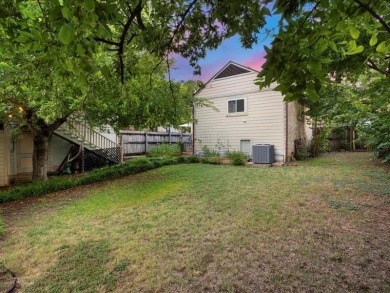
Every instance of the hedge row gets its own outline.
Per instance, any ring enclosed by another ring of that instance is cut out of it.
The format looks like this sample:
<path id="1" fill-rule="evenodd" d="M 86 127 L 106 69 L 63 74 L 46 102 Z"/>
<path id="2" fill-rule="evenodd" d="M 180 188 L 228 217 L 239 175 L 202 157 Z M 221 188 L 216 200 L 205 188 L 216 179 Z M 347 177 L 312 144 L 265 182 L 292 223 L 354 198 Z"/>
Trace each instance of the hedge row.
<path id="1" fill-rule="evenodd" d="M 0 203 L 24 199 L 24 198 L 40 196 L 50 193 L 59 191 L 71 188 L 103 181 L 143 172 L 163 166 L 181 163 L 198 163 L 202 160 L 194 155 L 189 157 L 163 158 L 142 158 L 131 160 L 123 164 L 97 169 L 84 174 L 79 177 L 54 177 L 47 181 L 38 182 L 34 182 L 27 185 L 13 187 L 5 191 L 0 192 Z M 5 231 L 5 224 L 0 214 L 0 237 Z"/>
<path id="2" fill-rule="evenodd" d="M 103 181 L 121 177 L 138 173 L 157 168 L 166 165 L 176 164 L 184 161 L 178 158 L 142 158 L 138 159 L 134 159 L 122 164 L 108 167 L 105 167 L 91 171 L 79 177 L 55 177 L 47 181 L 38 182 L 34 182 L 27 185 L 19 186 L 14 187 L 6 191 L 2 191 L 0 194 L 0 203 L 23 199 L 29 197 L 41 196 L 42 195 L 63 190 L 74 187 Z"/>

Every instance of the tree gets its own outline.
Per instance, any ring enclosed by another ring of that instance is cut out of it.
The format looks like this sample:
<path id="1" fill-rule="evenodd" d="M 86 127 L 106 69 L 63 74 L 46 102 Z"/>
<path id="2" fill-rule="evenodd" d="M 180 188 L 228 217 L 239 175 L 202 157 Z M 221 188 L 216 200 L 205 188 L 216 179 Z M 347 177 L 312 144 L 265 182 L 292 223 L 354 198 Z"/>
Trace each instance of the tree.
<path id="1" fill-rule="evenodd" d="M 385 161 L 390 159 L 389 116 L 389 95 L 388 91 L 390 78 L 390 5 L 386 0 L 370 1 L 365 0 L 317 1 L 295 0 L 284 1 L 279 0 L 274 3 L 274 11 L 281 14 L 280 28 L 270 48 L 265 48 L 266 60 L 256 82 L 262 88 L 277 82 L 276 90 L 281 91 L 287 101 L 300 100 L 310 107 L 308 114 L 315 120 L 326 121 L 333 124 L 342 122 L 354 127 L 374 149 L 376 154 Z"/>
<path id="2" fill-rule="evenodd" d="M 170 54 L 175 53 L 188 58 L 196 73 L 200 72 L 198 60 L 205 57 L 206 49 L 216 48 L 222 40 L 238 33 L 244 46 L 249 47 L 258 40 L 255 33 L 265 24 L 264 17 L 270 12 L 266 6 L 270 1 L 245 0 L 238 2 L 210 0 L 175 1 L 135 0 L 4 0 L 0 8 L 0 104 L 13 119 L 18 119 L 21 126 L 27 126 L 32 132 L 34 140 L 33 180 L 46 179 L 46 158 L 48 137 L 75 111 L 84 111 L 87 119 L 96 124 L 108 122 L 118 127 L 126 123 L 149 125 L 165 124 L 168 120 L 173 125 L 178 119 L 181 98 L 188 102 L 188 92 L 182 90 L 183 84 L 177 84 L 170 80 L 166 81 L 165 74 L 170 68 Z M 167 97 L 173 98 L 173 104 L 167 101 Z"/>
<path id="3" fill-rule="evenodd" d="M 357 82 L 352 83 L 347 81 L 327 85 L 319 94 L 320 98 L 315 100 L 309 99 L 302 99 L 309 107 L 307 113 L 314 121 L 319 121 L 324 125 L 332 129 L 335 127 L 346 126 L 350 127 L 358 132 L 360 138 L 369 146 L 373 148 L 374 152 L 374 157 L 379 158 L 384 162 L 390 162 L 390 90 L 386 77 L 376 72 L 360 76 Z"/>
<path id="4" fill-rule="evenodd" d="M 261 88 L 268 86 L 274 82 L 278 83 L 276 90 L 282 91 L 287 100 L 296 100 L 305 96 L 313 99 L 317 98 L 323 86 L 336 81 L 347 80 L 354 81 L 359 76 L 371 70 L 378 72 L 390 80 L 390 7 L 387 1 L 344 0 L 340 1 L 306 1 L 293 0 L 289 1 L 276 1 L 275 6 L 276 13 L 282 14 L 279 31 L 274 40 L 271 48 L 266 48 L 266 60 L 257 82 Z"/>

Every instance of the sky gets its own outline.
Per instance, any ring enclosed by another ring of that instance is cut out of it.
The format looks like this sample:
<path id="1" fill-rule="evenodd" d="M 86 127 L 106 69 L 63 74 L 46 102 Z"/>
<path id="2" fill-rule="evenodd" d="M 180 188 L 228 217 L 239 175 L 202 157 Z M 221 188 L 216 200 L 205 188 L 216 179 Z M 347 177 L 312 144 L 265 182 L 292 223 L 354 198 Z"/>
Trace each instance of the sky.
<path id="1" fill-rule="evenodd" d="M 271 29 L 276 30 L 279 16 L 266 17 L 266 26 L 262 29 L 258 35 L 258 44 L 254 44 L 251 49 L 244 49 L 241 45 L 239 38 L 239 36 L 235 36 L 224 41 L 217 50 L 207 51 L 206 58 L 200 61 L 199 63 L 202 69 L 202 75 L 192 76 L 193 69 L 189 64 L 188 60 L 178 56 L 175 57 L 175 63 L 171 72 L 171 78 L 175 80 L 201 80 L 205 83 L 220 70 L 225 65 L 230 61 L 232 61 L 259 71 L 261 69 L 261 65 L 265 62 L 264 58 L 265 54 L 263 47 L 265 45 L 269 46 L 273 39 L 265 34 L 265 29 Z"/>

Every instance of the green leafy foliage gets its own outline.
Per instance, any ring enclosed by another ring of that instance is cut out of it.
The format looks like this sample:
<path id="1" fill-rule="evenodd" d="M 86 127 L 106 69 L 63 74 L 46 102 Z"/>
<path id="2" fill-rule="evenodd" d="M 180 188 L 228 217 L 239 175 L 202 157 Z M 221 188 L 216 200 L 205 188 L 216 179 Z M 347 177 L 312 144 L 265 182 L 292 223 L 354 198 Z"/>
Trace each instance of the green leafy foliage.
<path id="1" fill-rule="evenodd" d="M 244 166 L 247 161 L 247 155 L 240 151 L 230 151 L 225 153 L 225 156 L 230 159 L 230 163 L 233 165 L 238 166 Z"/>
<path id="2" fill-rule="evenodd" d="M 35 139 L 37 160 L 33 164 L 33 180 L 46 179 L 46 165 L 45 160 L 47 149 L 43 142 L 74 112 L 82 112 L 92 126 L 109 124 L 116 129 L 131 125 L 137 128 L 153 128 L 160 125 L 179 125 L 191 118 L 191 108 L 194 103 L 207 104 L 203 101 L 197 101 L 192 98 L 194 86 L 189 83 L 177 82 L 166 79 L 173 64 L 169 57 L 176 54 L 186 57 L 196 73 L 200 73 L 199 60 L 205 57 L 207 49 L 214 49 L 226 38 L 239 34 L 243 45 L 249 48 L 257 39 L 256 33 L 265 23 L 265 16 L 270 13 L 266 6 L 270 1 L 243 0 L 235 3 L 222 3 L 218 1 L 129 1 L 121 0 L 105 1 L 87 0 L 83 1 L 73 0 L 48 1 L 23 0 L 19 1 L 7 0 L 0 8 L 0 108 L 9 107 L 6 114 L 3 110 L 0 119 L 6 122 L 10 120 L 17 121 L 21 128 L 28 127 Z"/>
<path id="3" fill-rule="evenodd" d="M 222 164 L 221 163 L 221 157 L 219 156 L 209 156 L 207 157 L 201 157 L 200 160 L 201 163 L 216 165 Z"/>
<path id="4" fill-rule="evenodd" d="M 58 37 L 61 42 L 66 45 L 70 44 L 73 40 L 75 36 L 74 32 L 74 28 L 72 24 L 69 23 L 62 26 L 59 31 Z"/>
<path id="5" fill-rule="evenodd" d="M 87 173 L 82 176 L 74 178 L 72 177 L 56 177 L 47 181 L 39 181 L 26 185 L 14 187 L 0 193 L 0 203 L 23 199 L 29 197 L 34 197 L 74 187 L 103 181 L 118 178 L 124 176 L 140 173 L 166 165 L 177 164 L 178 160 L 175 158 L 152 158 L 150 159 L 144 158 L 134 159 L 122 164 L 113 166 L 100 168 Z"/>
<path id="6" fill-rule="evenodd" d="M 279 31 L 274 40 L 271 48 L 266 48 L 266 60 L 256 82 L 262 89 L 274 83 L 278 84 L 275 90 L 281 91 L 287 101 L 296 100 L 304 101 L 310 109 L 308 113 L 312 118 L 315 126 L 318 122 L 329 128 L 335 127 L 351 127 L 357 131 L 361 139 L 374 149 L 374 155 L 385 162 L 389 160 L 389 108 L 388 87 L 390 75 L 390 69 L 388 60 L 390 51 L 390 27 L 388 19 L 390 8 L 386 0 L 373 2 L 341 0 L 343 1 L 276 1 L 274 7 L 282 16 Z M 320 132 L 311 143 L 311 154 L 317 154 L 325 145 Z"/>
<path id="7" fill-rule="evenodd" d="M 214 150 L 210 150 L 210 148 L 206 145 L 201 148 L 202 154 L 202 156 L 207 157 L 220 157 L 220 153 L 218 151 Z"/>
<path id="8" fill-rule="evenodd" d="M 356 131 L 360 140 L 373 149 L 375 158 L 381 159 L 384 163 L 389 161 L 390 157 L 390 96 L 390 90 L 388 86 L 388 79 L 384 76 L 378 73 L 373 72 L 359 77 L 355 83 L 345 82 L 327 85 L 320 93 L 320 98 L 316 100 L 312 100 L 306 99 L 305 102 L 310 108 L 307 113 L 314 120 L 323 122 L 323 130 L 318 137 L 315 137 L 312 143 L 312 148 L 321 150 L 321 145 L 326 147 L 325 141 L 327 135 L 330 131 L 350 127 Z"/>
<path id="9" fill-rule="evenodd" d="M 159 144 L 149 150 L 148 149 L 147 156 L 152 157 L 176 157 L 180 155 L 181 153 L 181 149 L 180 145 L 176 144 Z"/>
<path id="10" fill-rule="evenodd" d="M 296 146 L 296 151 L 294 155 L 295 159 L 300 160 L 304 160 L 308 158 L 309 156 L 309 149 L 307 144 L 306 143 L 302 143 Z"/>
<path id="11" fill-rule="evenodd" d="M 365 73 L 369 70 L 374 70 L 382 74 L 389 79 L 390 75 L 387 58 L 390 51 L 390 27 L 387 19 L 390 12 L 390 8 L 385 1 L 377 1 L 368 5 L 361 1 L 285 1 L 277 1 L 274 7 L 276 11 L 282 14 L 279 31 L 274 40 L 271 48 L 265 48 L 266 54 L 266 61 L 256 83 L 262 88 L 269 86 L 275 82 L 279 83 L 276 89 L 284 94 L 287 100 L 296 100 L 306 97 L 312 99 L 318 99 L 323 87 L 332 82 L 344 80 L 355 81 L 361 73 Z"/>
<path id="12" fill-rule="evenodd" d="M 200 161 L 199 157 L 195 156 L 190 156 L 186 158 L 186 161 L 189 163 L 199 163 Z"/>

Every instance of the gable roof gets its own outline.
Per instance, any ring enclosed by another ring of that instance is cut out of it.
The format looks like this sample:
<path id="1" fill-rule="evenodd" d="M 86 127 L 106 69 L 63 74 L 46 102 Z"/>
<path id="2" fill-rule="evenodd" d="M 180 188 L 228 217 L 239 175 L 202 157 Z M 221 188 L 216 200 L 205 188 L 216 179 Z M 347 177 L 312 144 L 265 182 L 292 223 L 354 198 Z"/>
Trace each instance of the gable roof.
<path id="1" fill-rule="evenodd" d="M 227 77 L 229 77 L 242 74 L 253 73 L 258 73 L 260 72 L 250 68 L 242 65 L 232 61 L 230 61 L 212 77 L 205 83 L 203 88 L 199 89 L 195 92 L 195 95 L 198 95 L 211 81 L 216 80 Z"/>
<path id="2" fill-rule="evenodd" d="M 211 81 L 211 80 L 223 78 L 237 75 L 242 74 L 254 72 L 257 73 L 259 72 L 248 67 L 244 66 L 232 61 L 229 61 L 226 65 L 211 78 L 207 83 Z"/>

